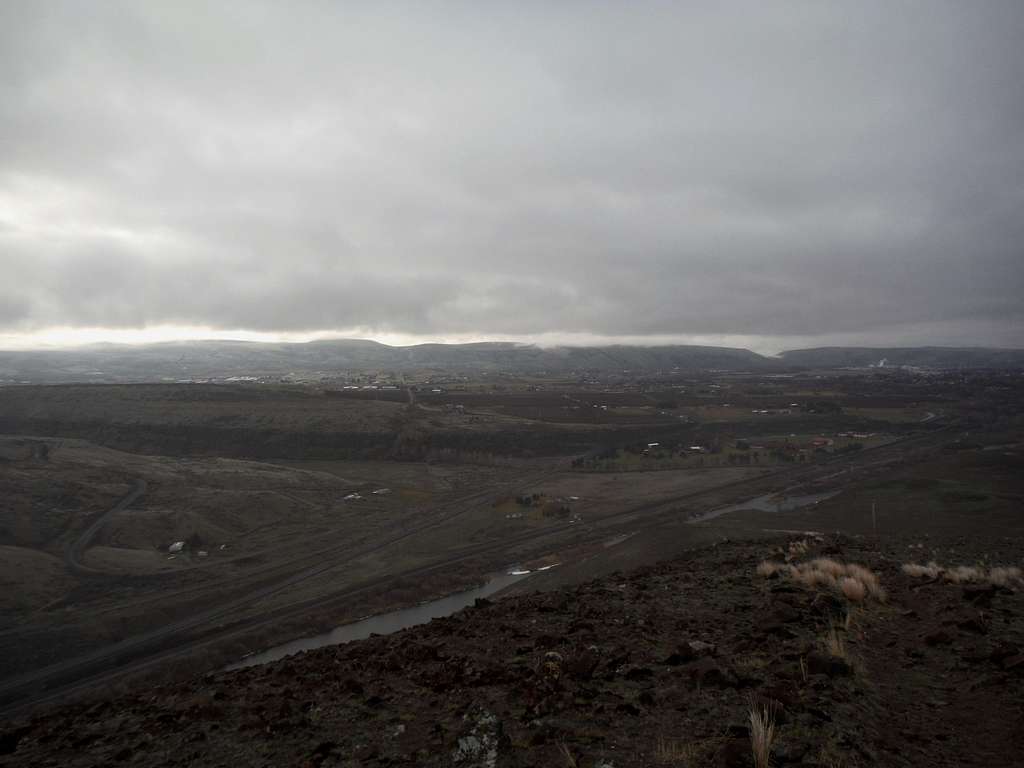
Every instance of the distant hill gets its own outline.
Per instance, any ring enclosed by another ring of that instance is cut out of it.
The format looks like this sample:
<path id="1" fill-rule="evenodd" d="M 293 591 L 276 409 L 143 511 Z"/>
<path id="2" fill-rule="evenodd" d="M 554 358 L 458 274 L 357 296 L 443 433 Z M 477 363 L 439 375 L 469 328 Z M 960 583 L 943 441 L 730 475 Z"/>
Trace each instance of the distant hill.
<path id="1" fill-rule="evenodd" d="M 786 364 L 802 367 L 820 367 L 825 368 L 877 366 L 883 362 L 885 366 L 911 366 L 948 369 L 965 368 L 1024 368 L 1024 349 L 1006 349 L 975 347 L 916 347 L 896 348 L 822 347 L 781 352 L 779 356 Z"/>
<path id="2" fill-rule="evenodd" d="M 225 341 L 171 342 L 136 346 L 104 344 L 68 350 L 26 351 L 0 351 L 0 383 L 168 381 L 236 377 L 296 376 L 303 377 L 370 371 L 416 371 L 536 373 L 563 374 L 594 372 L 629 372 L 720 370 L 771 370 L 780 367 L 780 362 L 744 349 L 700 346 L 618 346 L 545 348 L 505 342 L 461 344 L 427 344 L 399 347 L 363 340 L 341 339 L 289 344 Z"/>
<path id="3" fill-rule="evenodd" d="M 858 348 L 838 347 L 788 351 L 773 359 L 741 348 L 678 345 L 644 346 L 543 347 L 505 342 L 392 346 L 368 340 L 339 339 L 300 343 L 270 343 L 229 341 L 168 342 L 137 346 L 104 344 L 66 350 L 26 351 L 0 351 L 0 383 L 157 382 L 255 377 L 292 377 L 306 379 L 350 373 L 379 372 L 475 372 L 552 375 L 714 371 L 769 371 L 808 368 L 867 367 L 885 360 L 887 366 L 909 365 L 936 368 L 1024 368 L 1024 351 L 977 348 Z"/>

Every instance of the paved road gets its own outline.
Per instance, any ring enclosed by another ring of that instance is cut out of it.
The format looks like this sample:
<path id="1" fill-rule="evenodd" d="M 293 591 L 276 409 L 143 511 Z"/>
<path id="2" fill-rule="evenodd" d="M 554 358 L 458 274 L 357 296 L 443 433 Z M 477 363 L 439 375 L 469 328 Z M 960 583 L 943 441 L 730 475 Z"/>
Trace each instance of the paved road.
<path id="1" fill-rule="evenodd" d="M 96 519 L 65 551 L 65 560 L 69 569 L 76 574 L 84 574 L 97 573 L 95 571 L 82 564 L 81 560 L 84 553 L 89 547 L 96 535 L 111 517 L 127 508 L 145 493 L 147 486 L 146 481 L 141 479 L 136 482 L 134 489 L 113 507 Z"/>

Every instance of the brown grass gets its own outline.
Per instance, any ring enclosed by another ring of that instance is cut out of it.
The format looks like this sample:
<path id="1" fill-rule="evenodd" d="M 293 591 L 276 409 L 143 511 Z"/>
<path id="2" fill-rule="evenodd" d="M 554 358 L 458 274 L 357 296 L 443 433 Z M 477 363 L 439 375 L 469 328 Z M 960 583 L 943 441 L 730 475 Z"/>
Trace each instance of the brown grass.
<path id="1" fill-rule="evenodd" d="M 934 580 L 941 578 L 949 584 L 982 584 L 987 583 L 997 586 L 1009 588 L 1017 588 L 1024 587 L 1024 572 L 1017 566 L 998 566 L 987 569 L 981 566 L 966 566 L 944 567 L 931 560 L 927 565 L 908 563 L 901 565 L 902 572 L 913 578 L 926 578 Z"/>
<path id="2" fill-rule="evenodd" d="M 848 576 L 844 576 L 839 581 L 838 587 L 846 599 L 855 603 L 861 603 L 867 598 L 867 590 L 863 582 Z"/>
<path id="3" fill-rule="evenodd" d="M 810 589 L 823 588 L 836 590 L 849 601 L 855 603 L 863 603 L 869 598 L 885 603 L 887 599 L 887 593 L 880 583 L 876 574 L 869 569 L 859 564 L 845 564 L 826 558 L 817 558 L 808 563 L 791 565 L 764 560 L 757 568 L 758 575 L 768 577 L 777 573 L 783 573 L 796 582 Z"/>
<path id="4" fill-rule="evenodd" d="M 845 660 L 848 659 L 844 638 L 837 627 L 834 626 L 829 629 L 824 638 L 824 646 L 826 650 L 831 656 Z"/>
<path id="5" fill-rule="evenodd" d="M 997 586 L 1006 587 L 1018 584 L 1024 586 L 1024 576 L 1021 569 L 1017 567 L 993 567 L 989 573 L 989 582 Z"/>
<path id="6" fill-rule="evenodd" d="M 830 574 L 837 579 L 846 573 L 846 567 L 841 562 L 826 558 L 816 558 L 809 564 L 812 569 Z"/>
<path id="7" fill-rule="evenodd" d="M 922 565 L 914 563 L 903 564 L 901 570 L 906 574 L 915 578 L 922 578 L 937 579 L 942 570 L 933 560 L 926 565 Z"/>
<path id="8" fill-rule="evenodd" d="M 775 728 L 774 715 L 767 706 L 758 707 L 752 704 L 749 713 L 751 747 L 756 768 L 769 768 L 771 748 L 775 738 Z"/>

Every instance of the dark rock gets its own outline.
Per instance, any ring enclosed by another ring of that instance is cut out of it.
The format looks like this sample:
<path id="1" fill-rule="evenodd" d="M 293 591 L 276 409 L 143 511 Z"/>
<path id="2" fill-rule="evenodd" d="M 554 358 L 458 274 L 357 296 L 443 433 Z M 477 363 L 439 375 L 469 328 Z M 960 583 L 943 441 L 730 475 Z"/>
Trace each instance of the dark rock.
<path id="1" fill-rule="evenodd" d="M 765 698 L 774 699 L 780 703 L 785 707 L 792 707 L 798 702 L 798 694 L 792 687 L 784 685 L 772 685 L 761 688 L 760 695 Z"/>
<path id="2" fill-rule="evenodd" d="M 792 639 L 798 635 L 791 628 L 782 623 L 774 622 L 770 622 L 761 624 L 761 630 L 768 635 L 775 635 L 784 638 Z"/>
<path id="3" fill-rule="evenodd" d="M 353 678 L 348 678 L 340 685 L 343 691 L 353 695 L 362 695 L 364 692 L 364 688 L 358 681 Z"/>
<path id="4" fill-rule="evenodd" d="M 720 768 L 747 768 L 753 765 L 753 758 L 749 739 L 741 738 L 733 738 L 725 743 L 718 751 L 716 755 L 716 765 Z"/>
<path id="5" fill-rule="evenodd" d="M 988 628 L 987 626 L 980 617 L 974 616 L 958 622 L 957 627 L 962 630 L 976 634 L 983 635 L 988 633 Z"/>
<path id="6" fill-rule="evenodd" d="M 27 726 L 13 731 L 8 731 L 0 734 L 0 755 L 12 754 L 17 750 L 19 742 L 28 731 Z"/>
<path id="7" fill-rule="evenodd" d="M 689 644 L 684 644 L 663 660 L 663 664 L 671 666 L 677 666 L 693 660 L 696 656 Z"/>
<path id="8" fill-rule="evenodd" d="M 596 648 L 592 646 L 573 654 L 565 663 L 564 668 L 568 675 L 577 680 L 589 680 L 598 665 L 600 660 L 600 656 Z"/>
<path id="9" fill-rule="evenodd" d="M 575 620 L 570 623 L 568 630 L 571 635 L 578 632 L 591 632 L 595 631 L 595 627 L 592 622 L 584 620 Z"/>
<path id="10" fill-rule="evenodd" d="M 1024 654 L 1016 654 L 1016 655 L 1003 658 L 1001 664 L 1004 670 L 1015 670 L 1019 669 L 1024 670 Z"/>
<path id="11" fill-rule="evenodd" d="M 987 648 L 976 646 L 975 647 L 964 649 L 960 657 L 965 661 L 972 663 L 978 663 L 987 661 L 991 659 L 991 653 Z"/>
<path id="12" fill-rule="evenodd" d="M 790 764 L 799 763 L 807 754 L 810 750 L 810 746 L 807 742 L 800 740 L 792 741 L 781 741 L 774 746 L 772 750 L 772 755 L 776 763 L 783 764 Z"/>
<path id="13" fill-rule="evenodd" d="M 726 688 L 735 688 L 738 682 L 736 677 L 729 671 L 720 667 L 716 661 L 709 657 L 704 657 L 687 666 L 686 671 L 691 681 L 698 686 L 710 686 Z"/>
<path id="14" fill-rule="evenodd" d="M 998 590 L 994 585 L 987 584 L 981 585 L 965 585 L 962 589 L 962 595 L 964 599 L 974 604 L 982 607 L 986 607 L 990 605 L 993 597 Z"/>
<path id="15" fill-rule="evenodd" d="M 801 618 L 801 612 L 793 606 L 784 602 L 776 602 L 764 617 L 765 623 L 774 624 L 784 624 L 797 621 Z"/>
<path id="16" fill-rule="evenodd" d="M 739 722 L 734 721 L 727 724 L 725 728 L 725 735 L 735 738 L 749 738 L 749 724 L 747 721 Z"/>
<path id="17" fill-rule="evenodd" d="M 953 642 L 954 638 L 946 629 L 939 629 L 925 636 L 924 639 L 925 644 L 929 646 L 947 645 Z"/>
<path id="18" fill-rule="evenodd" d="M 806 658 L 807 667 L 809 674 L 814 675 L 818 674 L 830 677 L 835 677 L 848 676 L 852 673 L 852 669 L 847 660 L 818 651 L 812 651 Z"/>
<path id="19" fill-rule="evenodd" d="M 336 749 L 338 745 L 330 741 L 326 741 L 319 743 L 313 751 L 309 761 L 315 765 L 319 765 Z"/>
<path id="20" fill-rule="evenodd" d="M 992 649 L 990 657 L 992 661 L 999 662 L 1008 657 L 1016 655 L 1020 653 L 1019 647 L 1015 644 L 1011 642 L 1004 641 L 999 643 Z"/>
<path id="21" fill-rule="evenodd" d="M 624 674 L 625 679 L 631 681 L 637 681 L 649 679 L 654 675 L 653 671 L 649 668 L 646 667 L 632 666 Z"/>

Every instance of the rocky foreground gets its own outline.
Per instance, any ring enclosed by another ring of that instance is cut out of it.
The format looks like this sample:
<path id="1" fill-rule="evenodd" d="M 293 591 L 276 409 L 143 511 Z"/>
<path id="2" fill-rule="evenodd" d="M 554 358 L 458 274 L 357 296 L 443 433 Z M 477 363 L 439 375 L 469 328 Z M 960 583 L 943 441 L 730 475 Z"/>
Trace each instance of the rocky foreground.
<path id="1" fill-rule="evenodd" d="M 449 618 L 396 634 L 303 654 L 271 665 L 198 678 L 185 684 L 64 708 L 0 727 L 0 766 L 206 766 L 604 766 L 753 766 L 750 710 L 773 718 L 772 766 L 1024 766 L 1024 597 L 1019 584 L 955 584 L 933 574 L 908 576 L 900 564 L 935 554 L 901 542 L 878 546 L 866 541 L 831 539 L 769 543 L 728 542 L 674 561 L 559 591 L 483 603 Z M 821 556 L 872 568 L 888 596 L 848 596 L 826 584 L 808 586 L 793 580 L 785 568 L 756 570 L 763 560 L 806 562 Z M 1004 560 L 1020 553 L 1002 541 Z"/>

